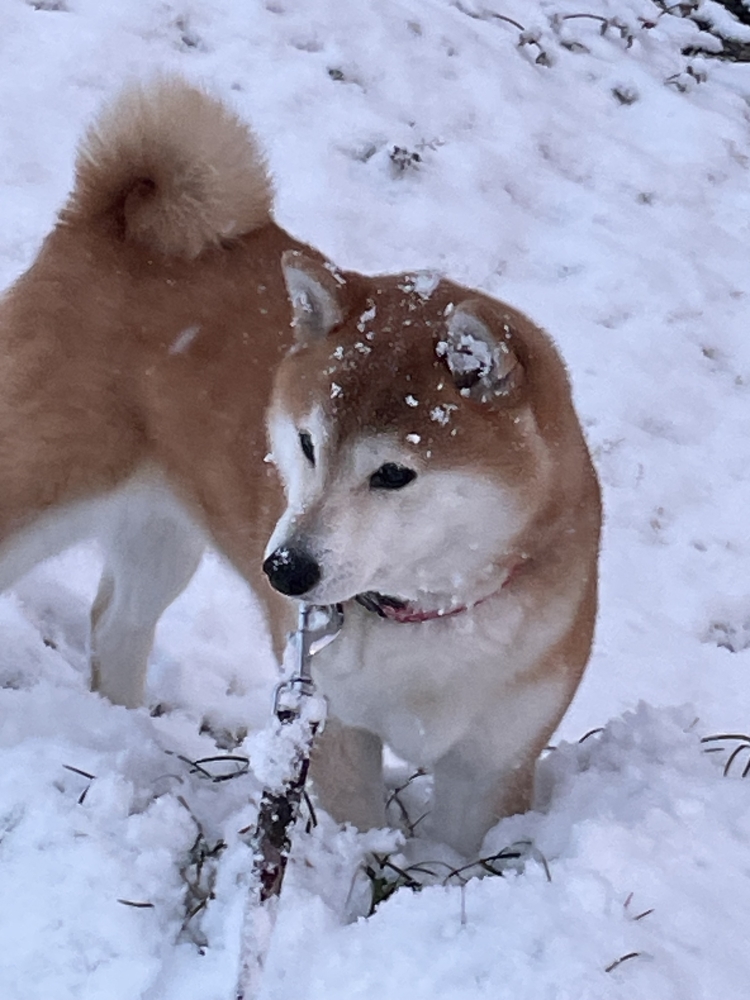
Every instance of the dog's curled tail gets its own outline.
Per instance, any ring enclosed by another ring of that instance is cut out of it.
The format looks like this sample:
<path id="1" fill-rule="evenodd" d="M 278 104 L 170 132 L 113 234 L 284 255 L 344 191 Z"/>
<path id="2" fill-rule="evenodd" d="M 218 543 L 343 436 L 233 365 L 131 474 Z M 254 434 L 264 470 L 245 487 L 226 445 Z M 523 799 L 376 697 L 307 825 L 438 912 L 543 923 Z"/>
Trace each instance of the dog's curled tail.
<path id="1" fill-rule="evenodd" d="M 205 248 L 240 236 L 262 226 L 270 218 L 272 188 L 262 153 L 249 129 L 223 104 L 181 79 L 163 78 L 147 86 L 131 86 L 99 118 L 85 136 L 77 156 L 75 189 L 60 219 L 67 224 L 110 220 L 122 239 L 168 255 L 193 258 Z"/>

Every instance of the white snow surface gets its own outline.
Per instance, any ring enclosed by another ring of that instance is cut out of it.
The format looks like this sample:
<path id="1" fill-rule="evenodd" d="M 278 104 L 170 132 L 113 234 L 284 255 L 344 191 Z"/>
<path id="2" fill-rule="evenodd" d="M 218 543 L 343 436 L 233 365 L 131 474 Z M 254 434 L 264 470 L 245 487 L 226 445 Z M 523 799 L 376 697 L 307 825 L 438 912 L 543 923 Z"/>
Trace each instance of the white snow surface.
<path id="1" fill-rule="evenodd" d="M 750 781 L 741 778 L 750 753 L 742 739 L 701 744 L 701 736 L 750 730 L 750 269 L 750 67 L 681 53 L 689 45 L 717 46 L 694 23 L 645 0 L 398 0 L 27 0 L 0 0 L 0 282 L 7 286 L 29 264 L 71 185 L 75 143 L 96 110 L 128 80 L 171 69 L 207 85 L 256 126 L 276 178 L 278 221 L 344 267 L 370 271 L 433 270 L 506 299 L 551 330 L 569 366 L 576 399 L 603 484 L 606 519 L 601 562 L 601 609 L 594 653 L 582 687 L 540 769 L 540 809 L 491 830 L 484 854 L 530 838 L 535 848 L 518 873 L 393 894 L 370 918 L 343 919 L 358 859 L 373 847 L 388 850 L 393 837 L 338 831 L 324 816 L 313 835 L 299 834 L 263 985 L 266 998 L 346 1000 L 551 1000 L 743 998 L 750 980 Z M 254 821 L 260 781 L 251 773 L 215 784 L 187 764 L 229 748 L 269 765 L 270 692 L 276 675 L 263 623 L 245 586 L 212 554 L 158 628 L 148 699 L 162 714 L 113 707 L 86 689 L 87 614 L 100 567 L 97 552 L 82 548 L 37 570 L 0 603 L 0 997 L 10 1000 L 232 1000 L 250 855 L 238 832 Z M 227 847 L 205 861 L 192 901 L 212 897 L 181 933 L 201 847 L 210 852 L 221 839 Z M 727 11 L 704 0 L 706 19 L 732 31 Z"/>

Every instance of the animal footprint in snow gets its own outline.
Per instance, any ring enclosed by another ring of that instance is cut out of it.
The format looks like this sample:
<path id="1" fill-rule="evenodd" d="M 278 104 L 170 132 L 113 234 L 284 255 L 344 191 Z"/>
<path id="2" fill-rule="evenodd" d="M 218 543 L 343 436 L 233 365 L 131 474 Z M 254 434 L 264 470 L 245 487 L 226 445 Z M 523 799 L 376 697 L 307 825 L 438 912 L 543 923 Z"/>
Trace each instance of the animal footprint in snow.
<path id="1" fill-rule="evenodd" d="M 738 617 L 728 616 L 713 620 L 709 625 L 704 637 L 704 641 L 736 653 L 750 648 L 750 613 L 747 613 L 743 621 Z"/>

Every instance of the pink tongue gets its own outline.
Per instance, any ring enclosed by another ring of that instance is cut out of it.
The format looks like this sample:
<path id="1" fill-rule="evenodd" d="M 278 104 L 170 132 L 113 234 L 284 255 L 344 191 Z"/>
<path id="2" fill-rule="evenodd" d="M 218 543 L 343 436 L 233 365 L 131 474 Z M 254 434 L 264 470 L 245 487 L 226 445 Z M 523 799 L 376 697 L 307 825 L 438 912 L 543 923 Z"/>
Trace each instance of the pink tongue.
<path id="1" fill-rule="evenodd" d="M 384 603 L 381 608 L 382 612 L 386 618 L 394 621 L 401 622 L 420 621 L 419 612 L 416 612 L 407 605 L 396 607 Z"/>
<path id="2" fill-rule="evenodd" d="M 407 605 L 399 607 L 393 607 L 389 605 L 384 605 L 382 609 L 384 615 L 389 619 L 401 623 L 415 623 L 447 617 L 454 615 L 463 611 L 465 607 L 461 606 L 445 611 L 434 610 L 430 611 L 419 611 Z"/>

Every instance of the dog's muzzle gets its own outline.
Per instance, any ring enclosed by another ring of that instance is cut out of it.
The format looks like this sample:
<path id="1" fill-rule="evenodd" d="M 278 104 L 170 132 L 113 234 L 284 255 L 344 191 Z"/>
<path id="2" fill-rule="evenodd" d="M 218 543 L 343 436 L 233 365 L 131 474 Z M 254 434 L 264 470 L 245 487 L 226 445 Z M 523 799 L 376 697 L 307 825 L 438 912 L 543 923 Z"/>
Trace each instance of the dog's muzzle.
<path id="1" fill-rule="evenodd" d="M 300 597 L 308 593 L 321 579 L 321 570 L 319 564 L 308 552 L 300 548 L 281 546 L 268 556 L 262 567 L 274 589 L 287 596 Z"/>

